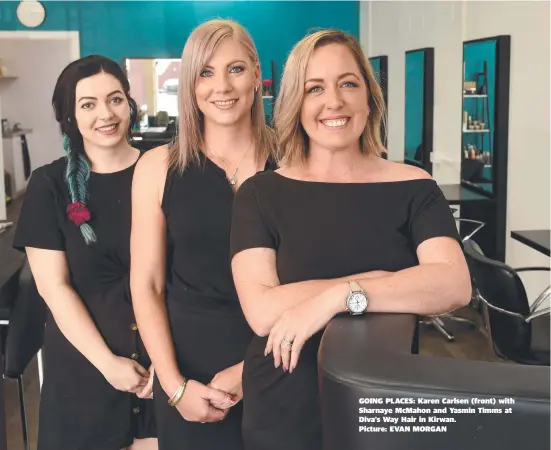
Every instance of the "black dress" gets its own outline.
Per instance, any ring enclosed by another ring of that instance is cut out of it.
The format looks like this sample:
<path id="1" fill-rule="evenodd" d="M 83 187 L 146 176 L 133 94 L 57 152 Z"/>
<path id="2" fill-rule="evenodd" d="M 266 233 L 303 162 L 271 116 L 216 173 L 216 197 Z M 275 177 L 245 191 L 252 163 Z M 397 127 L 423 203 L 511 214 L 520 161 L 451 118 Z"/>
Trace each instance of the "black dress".
<path id="1" fill-rule="evenodd" d="M 243 361 L 246 349 L 251 341 L 253 334 L 243 315 L 233 282 L 229 260 L 229 240 L 234 193 L 224 171 L 209 159 L 201 155 L 201 162 L 191 165 L 181 174 L 170 170 L 166 180 L 162 204 L 167 226 L 167 267 L 166 304 L 179 370 L 186 377 L 207 385 L 217 373 Z M 167 404 L 168 397 L 156 380 L 154 387 L 154 399 L 158 426 L 160 450 L 243 450 L 241 434 L 242 402 L 231 408 L 226 418 L 220 422 L 203 424 L 184 420 L 177 409 Z M 267 162 L 266 169 L 273 168 L 272 162 Z"/>
<path id="2" fill-rule="evenodd" d="M 395 272 L 418 264 L 416 247 L 426 239 L 438 236 L 458 237 L 453 216 L 439 188 L 433 180 L 415 180 L 399 182 L 337 184 L 294 180 L 272 172 L 258 175 L 246 181 L 237 194 L 234 204 L 231 245 L 231 256 L 245 249 L 261 247 L 276 249 L 277 255 L 277 273 L 282 284 L 318 279 L 331 279 L 376 270 Z M 302 350 L 298 364 L 291 374 L 283 372 L 282 367 L 274 369 L 273 354 L 263 357 L 267 338 L 255 336 L 246 354 L 243 377 L 244 400 L 243 435 L 246 450 L 322 450 L 322 433 L 318 397 L 317 372 L 317 356 L 322 330 L 309 339 Z"/>
<path id="3" fill-rule="evenodd" d="M 131 185 L 135 164 L 124 170 L 108 174 L 91 173 L 88 186 L 89 197 L 88 206 L 92 214 L 91 224 L 98 239 L 97 243 L 87 246 L 78 228 L 67 218 L 66 207 L 70 201 L 64 177 L 66 159 L 62 158 L 34 171 L 30 179 L 14 239 L 14 247 L 24 251 L 26 247 L 65 251 L 72 285 L 83 301 L 105 341 L 114 354 L 134 359 L 148 370 L 151 364 L 137 331 L 130 297 L 129 278 L 130 255 L 129 248 L 131 217 Z M 46 326 L 44 357 L 44 376 L 40 402 L 38 450 L 118 450 L 131 444 L 135 438 L 156 437 L 153 402 L 113 388 L 96 368 L 64 337 L 50 314 Z"/>

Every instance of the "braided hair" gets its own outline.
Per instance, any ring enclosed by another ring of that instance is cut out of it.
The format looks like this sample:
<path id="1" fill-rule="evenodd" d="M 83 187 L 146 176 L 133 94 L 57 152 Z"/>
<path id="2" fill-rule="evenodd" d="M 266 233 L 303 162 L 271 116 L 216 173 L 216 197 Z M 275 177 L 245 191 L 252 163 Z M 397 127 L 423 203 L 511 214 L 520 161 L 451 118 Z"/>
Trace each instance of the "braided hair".
<path id="1" fill-rule="evenodd" d="M 72 149 L 70 145 L 70 140 L 66 134 L 63 138 L 63 146 L 66 153 L 67 163 L 64 176 L 69 192 L 71 203 L 81 203 L 86 205 L 87 201 L 87 185 L 91 170 L 89 161 L 84 152 L 78 152 Z M 79 225 L 80 231 L 87 245 L 97 241 L 94 230 L 89 223 L 85 222 Z"/>
<path id="2" fill-rule="evenodd" d="M 64 69 L 57 80 L 52 99 L 52 106 L 63 137 L 63 147 L 66 153 L 66 159 L 67 163 L 64 176 L 69 196 L 68 214 L 70 208 L 76 206 L 84 209 L 84 219 L 74 221 L 78 227 L 87 245 L 97 242 L 97 236 L 89 223 L 90 213 L 87 208 L 88 194 L 87 188 L 91 170 L 90 162 L 85 152 L 83 139 L 75 117 L 76 97 L 76 85 L 80 80 L 103 72 L 112 75 L 120 82 L 130 107 L 130 122 L 128 132 L 129 136 L 137 117 L 137 104 L 130 96 L 130 87 L 128 79 L 121 68 L 115 61 L 100 55 L 91 55 L 72 62 Z"/>

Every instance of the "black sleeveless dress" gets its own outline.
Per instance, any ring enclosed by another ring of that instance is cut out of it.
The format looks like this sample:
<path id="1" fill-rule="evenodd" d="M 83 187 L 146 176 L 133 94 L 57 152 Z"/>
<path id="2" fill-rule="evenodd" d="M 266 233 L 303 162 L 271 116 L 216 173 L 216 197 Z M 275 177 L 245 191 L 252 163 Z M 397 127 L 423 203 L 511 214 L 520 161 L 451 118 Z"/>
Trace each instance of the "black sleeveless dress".
<path id="1" fill-rule="evenodd" d="M 169 170 L 165 185 L 162 204 L 167 226 L 167 266 L 166 303 L 177 360 L 181 373 L 187 378 L 208 384 L 217 373 L 242 361 L 253 336 L 252 332 L 244 317 L 234 286 L 229 259 L 229 242 L 234 193 L 224 171 L 208 158 L 201 156 L 200 163 L 191 165 L 181 174 Z M 160 450 L 243 450 L 241 432 L 242 402 L 231 408 L 226 418 L 220 422 L 203 424 L 184 420 L 177 409 L 167 404 L 168 397 L 156 380 L 154 387 L 154 399 L 157 418 Z M 267 162 L 265 169 L 273 169 L 273 163 Z"/>
<path id="2" fill-rule="evenodd" d="M 131 203 L 131 187 L 135 164 L 121 171 L 105 174 L 91 173 L 88 185 L 88 205 L 92 215 L 90 223 L 98 239 L 97 243 L 87 246 L 78 228 L 67 218 L 66 207 L 70 201 L 64 177 L 67 159 L 61 158 L 34 171 L 29 182 L 13 242 L 14 247 L 23 251 L 27 247 L 64 251 L 67 259 L 72 285 L 81 298 L 108 346 L 114 354 L 134 359 L 148 370 L 151 364 L 136 327 L 129 288 Z M 139 399 L 135 394 L 119 391 L 112 387 L 98 370 L 64 337 L 50 313 L 46 325 L 44 355 L 44 376 L 41 394 L 39 418 L 38 450 L 78 449 L 83 450 L 119 450 L 130 445 L 135 438 L 156 437 L 153 402 L 149 399 Z"/>
<path id="3" fill-rule="evenodd" d="M 231 256 L 245 249 L 261 247 L 275 249 L 277 256 L 276 269 L 281 284 L 320 279 L 332 279 L 375 270 L 396 272 L 419 264 L 415 250 L 424 240 L 439 236 L 446 236 L 460 241 L 452 213 L 440 189 L 433 180 L 426 179 L 396 182 L 366 183 L 330 183 L 301 181 L 287 178 L 275 172 L 257 174 L 245 182 L 237 193 L 234 205 L 231 242 Z M 322 330 L 309 339 L 303 347 L 298 364 L 291 374 L 283 372 L 282 367 L 274 368 L 273 355 L 263 356 L 267 338 L 255 336 L 246 353 L 243 375 L 244 406 L 243 435 L 246 450 L 322 450 L 322 429 L 318 391 L 317 354 L 323 332 Z"/>

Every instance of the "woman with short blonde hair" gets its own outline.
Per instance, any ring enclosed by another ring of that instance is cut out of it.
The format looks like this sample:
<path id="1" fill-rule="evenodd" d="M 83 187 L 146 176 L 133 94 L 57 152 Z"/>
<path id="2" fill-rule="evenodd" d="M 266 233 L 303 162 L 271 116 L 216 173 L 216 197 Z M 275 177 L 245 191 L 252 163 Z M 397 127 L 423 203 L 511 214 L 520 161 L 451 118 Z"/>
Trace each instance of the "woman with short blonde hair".
<path id="1" fill-rule="evenodd" d="M 138 326 L 157 373 L 154 391 L 160 449 L 242 450 L 241 426 L 242 406 L 242 367 L 246 349 L 253 336 L 241 310 L 228 264 L 231 213 L 235 192 L 247 178 L 270 167 L 274 144 L 273 131 L 266 126 L 263 112 L 259 58 L 251 38 L 242 26 L 233 21 L 213 20 L 200 25 L 190 35 L 183 50 L 179 83 L 179 133 L 172 145 L 152 149 L 139 161 L 134 178 L 131 248 L 131 287 Z"/>
<path id="2" fill-rule="evenodd" d="M 302 104 L 305 94 L 304 87 L 306 72 L 306 65 L 315 49 L 328 44 L 342 44 L 350 50 L 358 66 L 359 71 L 370 93 L 368 100 L 368 109 L 370 113 L 364 129 L 360 137 L 360 152 L 379 156 L 387 151 L 383 146 L 380 132 L 385 110 L 384 97 L 371 66 L 368 62 L 358 42 L 348 34 L 335 30 L 322 30 L 317 33 L 309 35 L 297 44 L 288 58 L 274 112 L 275 122 L 282 164 L 292 164 L 299 160 L 305 161 L 308 150 L 308 138 L 300 121 L 300 116 Z"/>
<path id="3" fill-rule="evenodd" d="M 323 30 L 306 37 L 295 46 L 286 63 L 275 113 L 275 124 L 282 154 L 282 164 L 278 170 L 255 175 L 240 188 L 234 203 L 231 244 L 232 271 L 244 314 L 256 334 L 246 355 L 243 385 L 246 401 L 243 419 L 243 435 L 246 449 L 259 450 L 322 450 L 323 444 L 317 378 L 317 353 L 324 328 L 336 314 L 347 313 L 354 315 L 383 312 L 437 315 L 466 305 L 470 299 L 470 280 L 453 217 L 440 189 L 427 173 L 417 168 L 385 160 L 379 156 L 384 151 L 379 133 L 384 107 L 381 91 L 374 78 L 373 72 L 355 39 L 339 30 Z"/>

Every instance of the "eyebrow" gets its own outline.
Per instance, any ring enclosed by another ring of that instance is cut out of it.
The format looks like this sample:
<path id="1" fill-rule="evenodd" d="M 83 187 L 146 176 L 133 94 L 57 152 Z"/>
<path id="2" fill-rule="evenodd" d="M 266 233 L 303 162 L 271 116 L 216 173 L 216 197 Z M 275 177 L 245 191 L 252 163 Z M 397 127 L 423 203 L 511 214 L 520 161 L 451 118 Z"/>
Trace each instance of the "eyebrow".
<path id="1" fill-rule="evenodd" d="M 236 63 L 239 63 L 246 64 L 245 61 L 241 60 L 236 60 L 229 63 L 228 63 L 226 67 L 228 67 Z M 205 65 L 204 68 L 207 69 L 214 69 L 213 67 L 209 65 Z"/>
<path id="2" fill-rule="evenodd" d="M 86 97 L 82 97 L 77 101 L 79 102 L 83 100 L 97 100 L 97 98 L 95 97 L 84 96 Z M 107 97 L 109 97 L 117 93 L 122 95 L 123 93 L 119 90 L 115 90 L 107 95 Z"/>
<path id="3" fill-rule="evenodd" d="M 355 74 L 351 72 L 346 72 L 348 73 L 341 74 L 338 78 L 339 80 L 348 76 L 352 76 L 359 80 L 358 76 Z M 306 83 L 311 82 L 323 82 L 324 80 L 320 78 L 314 78 L 306 80 Z"/>

